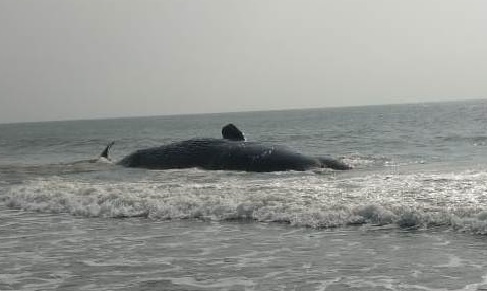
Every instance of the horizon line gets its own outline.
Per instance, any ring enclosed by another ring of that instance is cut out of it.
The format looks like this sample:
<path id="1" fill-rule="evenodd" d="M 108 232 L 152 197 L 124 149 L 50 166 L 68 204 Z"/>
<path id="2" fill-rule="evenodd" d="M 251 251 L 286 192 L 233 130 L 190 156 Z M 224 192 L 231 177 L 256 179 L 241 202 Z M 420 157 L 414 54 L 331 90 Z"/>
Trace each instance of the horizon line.
<path id="1" fill-rule="evenodd" d="M 330 109 L 349 108 L 373 107 L 402 105 L 415 105 L 426 104 L 449 103 L 474 102 L 476 101 L 487 100 L 486 98 L 473 98 L 469 99 L 464 99 L 450 100 L 436 101 L 414 102 L 403 102 L 391 103 L 375 104 L 353 105 L 332 106 L 314 107 L 298 107 L 292 108 L 270 109 L 240 110 L 232 111 L 198 112 L 176 113 L 165 113 L 159 114 L 137 115 L 115 116 L 105 116 L 81 118 L 69 119 L 56 119 L 50 120 L 28 121 L 24 121 L 0 122 L 0 125 L 30 124 L 35 123 L 46 123 L 67 122 L 90 121 L 99 121 L 108 120 L 127 119 L 146 118 L 168 116 L 180 116 L 203 115 L 231 114 L 238 113 L 267 112 L 310 110 Z"/>

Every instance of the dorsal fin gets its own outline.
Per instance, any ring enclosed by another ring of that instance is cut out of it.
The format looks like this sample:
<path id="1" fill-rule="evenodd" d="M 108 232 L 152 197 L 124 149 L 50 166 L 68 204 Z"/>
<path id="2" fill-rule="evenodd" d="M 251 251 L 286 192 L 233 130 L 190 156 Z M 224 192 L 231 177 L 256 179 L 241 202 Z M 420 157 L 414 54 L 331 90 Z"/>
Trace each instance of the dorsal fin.
<path id="1" fill-rule="evenodd" d="M 110 160 L 109 155 L 109 151 L 112 146 L 113 146 L 114 142 L 113 140 L 112 142 L 110 142 L 102 152 L 100 155 L 100 158 L 104 158 L 108 160 Z"/>
<path id="2" fill-rule="evenodd" d="M 245 141 L 245 139 L 244 135 L 234 124 L 230 123 L 228 124 L 222 128 L 222 132 L 223 138 L 228 140 L 235 141 Z"/>

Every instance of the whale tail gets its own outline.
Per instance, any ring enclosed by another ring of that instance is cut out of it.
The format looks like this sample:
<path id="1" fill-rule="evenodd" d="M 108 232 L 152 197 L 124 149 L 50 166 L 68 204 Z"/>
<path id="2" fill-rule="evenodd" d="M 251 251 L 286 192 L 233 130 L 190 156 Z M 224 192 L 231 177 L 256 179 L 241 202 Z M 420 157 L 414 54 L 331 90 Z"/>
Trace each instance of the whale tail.
<path id="1" fill-rule="evenodd" d="M 110 148 L 113 146 L 114 142 L 115 141 L 113 141 L 109 143 L 101 153 L 100 156 L 100 158 L 104 158 L 108 160 L 110 160 L 109 155 Z"/>
<path id="2" fill-rule="evenodd" d="M 223 139 L 225 139 L 233 141 L 245 141 L 245 139 L 244 134 L 233 124 L 232 123 L 225 125 L 222 129 L 222 133 Z"/>
<path id="3" fill-rule="evenodd" d="M 352 169 L 352 167 L 340 161 L 330 158 L 325 158 L 321 157 L 317 159 L 320 161 L 321 165 L 321 167 L 325 168 L 329 168 L 337 170 L 347 170 Z"/>

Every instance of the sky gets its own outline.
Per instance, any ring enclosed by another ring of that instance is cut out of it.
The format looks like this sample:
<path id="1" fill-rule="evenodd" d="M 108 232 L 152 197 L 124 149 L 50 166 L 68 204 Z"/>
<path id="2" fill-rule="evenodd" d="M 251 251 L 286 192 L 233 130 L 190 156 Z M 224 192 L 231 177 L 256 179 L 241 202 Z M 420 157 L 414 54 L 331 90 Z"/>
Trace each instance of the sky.
<path id="1" fill-rule="evenodd" d="M 246 111 L 425 102 L 487 98 L 487 1 L 479 0 L 159 0 L 0 0 L 0 123 L 193 113 Z"/>

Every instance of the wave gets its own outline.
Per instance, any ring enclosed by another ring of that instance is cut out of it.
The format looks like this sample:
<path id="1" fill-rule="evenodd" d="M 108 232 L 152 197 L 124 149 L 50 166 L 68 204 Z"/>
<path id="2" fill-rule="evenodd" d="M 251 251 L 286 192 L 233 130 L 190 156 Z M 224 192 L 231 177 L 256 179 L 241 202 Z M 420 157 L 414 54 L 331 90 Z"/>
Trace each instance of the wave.
<path id="1" fill-rule="evenodd" d="M 478 135 L 468 135 L 456 134 L 452 134 L 452 135 L 437 137 L 434 139 L 442 143 L 447 142 L 465 142 L 472 145 L 479 146 L 483 146 L 487 145 L 487 136 L 483 135 L 484 134 Z"/>
<path id="2" fill-rule="evenodd" d="M 298 174 L 276 174 L 260 175 L 240 174 L 230 175 L 222 173 L 199 181 L 188 179 L 186 171 L 174 171 L 176 178 L 166 177 L 162 183 L 149 180 L 137 182 L 90 182 L 59 177 L 33 181 L 9 187 L 1 199 L 6 206 L 13 209 L 51 213 L 66 213 L 77 216 L 114 218 L 141 217 L 156 220 L 191 219 L 218 221 L 249 221 L 286 223 L 296 226 L 320 229 L 343 227 L 352 225 L 389 226 L 410 229 L 425 229 L 443 227 L 470 233 L 487 234 L 487 186 L 484 182 L 487 177 L 486 171 L 469 171 L 445 174 L 424 173 L 420 174 L 378 174 L 359 177 L 348 177 L 332 175 Z M 194 170 L 198 173 L 207 172 Z"/>

